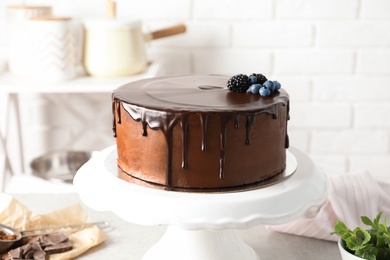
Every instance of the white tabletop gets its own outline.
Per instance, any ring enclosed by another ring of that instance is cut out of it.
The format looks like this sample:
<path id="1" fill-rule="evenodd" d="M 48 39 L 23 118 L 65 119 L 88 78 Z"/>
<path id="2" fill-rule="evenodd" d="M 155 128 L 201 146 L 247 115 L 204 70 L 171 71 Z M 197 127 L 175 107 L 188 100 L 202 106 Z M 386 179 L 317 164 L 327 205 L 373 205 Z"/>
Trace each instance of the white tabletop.
<path id="1" fill-rule="evenodd" d="M 27 206 L 34 212 L 44 214 L 70 205 L 76 203 L 80 203 L 87 212 L 93 221 L 107 221 L 114 228 L 106 233 L 107 239 L 104 243 L 84 254 L 79 259 L 86 260 L 125 259 L 140 260 L 150 247 L 158 241 L 165 231 L 165 226 L 142 226 L 126 222 L 110 212 L 101 212 L 93 211 L 82 203 L 78 195 L 74 193 L 66 194 L 14 194 L 14 197 Z M 298 260 L 312 259 L 321 260 L 329 259 L 336 260 L 341 259 L 336 243 L 320 240 L 290 235 L 284 234 L 269 230 L 264 225 L 259 225 L 254 227 L 237 231 L 238 235 L 258 253 L 262 257 L 261 260 L 277 260 L 281 259 Z"/>

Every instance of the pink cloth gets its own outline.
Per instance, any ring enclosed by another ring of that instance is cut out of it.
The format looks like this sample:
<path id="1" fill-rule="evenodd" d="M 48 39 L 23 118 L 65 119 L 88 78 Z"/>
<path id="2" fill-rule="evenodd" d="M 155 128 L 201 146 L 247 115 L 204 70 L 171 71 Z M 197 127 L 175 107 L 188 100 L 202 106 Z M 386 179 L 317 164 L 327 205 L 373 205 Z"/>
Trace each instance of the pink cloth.
<path id="1" fill-rule="evenodd" d="M 351 230 L 358 226 L 366 227 L 361 221 L 360 216 L 367 216 L 371 219 L 375 218 L 378 213 L 383 211 L 382 218 L 386 217 L 387 221 L 390 222 L 390 176 L 388 181 L 377 181 L 367 172 L 360 172 L 358 173 L 329 176 L 329 193 L 326 202 L 320 207 L 310 209 L 300 218 L 292 222 L 285 224 L 268 227 L 276 231 L 309 237 L 333 241 L 336 241 L 340 238 L 336 235 L 330 235 L 338 219 L 343 221 Z"/>

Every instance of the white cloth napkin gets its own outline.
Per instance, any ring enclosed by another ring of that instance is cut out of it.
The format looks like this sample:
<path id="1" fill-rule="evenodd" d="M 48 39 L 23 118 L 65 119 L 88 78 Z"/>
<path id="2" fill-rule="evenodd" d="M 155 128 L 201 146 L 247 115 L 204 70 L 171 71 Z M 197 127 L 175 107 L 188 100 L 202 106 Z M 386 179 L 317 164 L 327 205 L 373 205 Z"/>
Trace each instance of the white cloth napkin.
<path id="1" fill-rule="evenodd" d="M 360 216 L 366 216 L 372 219 L 376 217 L 379 212 L 383 212 L 382 218 L 386 217 L 387 221 L 390 222 L 390 176 L 387 182 L 375 180 L 369 172 L 358 172 L 352 173 L 329 176 L 329 193 L 326 202 L 321 206 L 316 208 L 312 208 L 303 216 L 295 221 L 280 225 L 273 226 L 269 226 L 270 229 L 281 232 L 332 241 L 336 241 L 340 238 L 336 235 L 331 236 L 330 234 L 334 229 L 337 220 L 341 220 L 352 230 L 358 226 L 366 227 L 361 221 Z"/>

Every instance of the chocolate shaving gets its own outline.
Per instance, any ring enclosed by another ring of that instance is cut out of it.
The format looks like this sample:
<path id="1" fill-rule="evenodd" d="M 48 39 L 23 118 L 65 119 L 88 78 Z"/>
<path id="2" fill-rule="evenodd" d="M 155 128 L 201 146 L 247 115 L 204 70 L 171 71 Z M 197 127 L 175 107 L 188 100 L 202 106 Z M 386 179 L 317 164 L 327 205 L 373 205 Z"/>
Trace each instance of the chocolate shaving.
<path id="1" fill-rule="evenodd" d="M 73 245 L 69 240 L 67 236 L 62 233 L 55 233 L 31 238 L 22 246 L 9 251 L 6 260 L 20 260 L 24 259 L 41 260 L 45 260 L 51 254 L 60 253 L 68 251 L 73 249 Z"/>

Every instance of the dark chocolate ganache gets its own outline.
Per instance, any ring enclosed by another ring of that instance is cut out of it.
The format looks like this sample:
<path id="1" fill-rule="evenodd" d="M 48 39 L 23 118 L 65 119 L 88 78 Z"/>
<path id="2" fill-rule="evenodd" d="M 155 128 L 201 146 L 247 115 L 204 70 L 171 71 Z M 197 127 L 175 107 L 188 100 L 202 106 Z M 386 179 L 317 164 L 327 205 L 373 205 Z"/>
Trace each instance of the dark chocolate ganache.
<path id="1" fill-rule="evenodd" d="M 248 93 L 238 93 L 229 91 L 226 86 L 229 77 L 221 75 L 162 77 L 137 81 L 119 87 L 112 93 L 113 113 L 117 115 L 116 121 L 113 122 L 113 132 L 116 137 L 116 123 L 121 124 L 121 113 L 126 112 L 136 121 L 141 121 L 143 127 L 140 135 L 147 136 L 147 125 L 150 129 L 163 131 L 167 144 L 167 182 L 169 186 L 171 173 L 171 161 L 172 129 L 177 124 L 182 125 L 182 140 L 183 144 L 182 159 L 182 168 L 186 168 L 186 154 L 187 122 L 189 114 L 198 114 L 202 129 L 202 144 L 199 149 L 206 150 L 207 126 L 208 116 L 218 114 L 220 118 L 221 129 L 220 136 L 220 178 L 224 178 L 224 173 L 226 141 L 226 123 L 233 119 L 235 128 L 239 128 L 239 117 L 246 117 L 246 140 L 242 140 L 244 145 L 250 145 L 250 130 L 256 116 L 262 113 L 270 114 L 275 119 L 277 118 L 279 105 L 287 106 L 287 115 L 289 108 L 289 95 L 282 89 L 267 97 Z M 289 146 L 287 133 L 286 135 L 285 148 Z M 125 111 L 121 111 L 120 101 Z"/>

